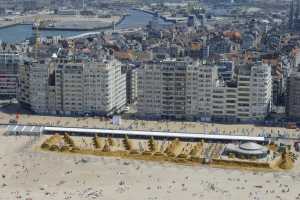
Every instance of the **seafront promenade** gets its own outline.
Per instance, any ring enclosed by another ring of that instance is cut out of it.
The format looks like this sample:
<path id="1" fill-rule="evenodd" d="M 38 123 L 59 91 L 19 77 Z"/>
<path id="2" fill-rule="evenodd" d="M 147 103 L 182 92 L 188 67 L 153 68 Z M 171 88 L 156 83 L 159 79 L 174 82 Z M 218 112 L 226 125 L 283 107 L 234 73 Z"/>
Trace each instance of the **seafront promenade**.
<path id="1" fill-rule="evenodd" d="M 169 132 L 199 133 L 206 134 L 231 135 L 246 136 L 254 136 L 275 137 L 296 139 L 300 138 L 300 130 L 296 129 L 288 129 L 284 127 L 278 127 L 258 126 L 251 124 L 223 124 L 217 123 L 195 122 L 166 121 L 156 121 L 133 119 L 134 118 L 126 119 L 122 119 L 120 124 L 113 124 L 111 118 L 97 117 L 72 117 L 50 116 L 35 115 L 27 113 L 21 113 L 18 118 L 18 124 L 26 125 L 47 126 L 69 127 L 82 128 L 100 128 L 111 129 L 134 130 L 150 131 Z M 9 124 L 9 121 L 15 119 L 17 110 L 15 111 L 6 111 L 0 111 L 0 124 Z"/>

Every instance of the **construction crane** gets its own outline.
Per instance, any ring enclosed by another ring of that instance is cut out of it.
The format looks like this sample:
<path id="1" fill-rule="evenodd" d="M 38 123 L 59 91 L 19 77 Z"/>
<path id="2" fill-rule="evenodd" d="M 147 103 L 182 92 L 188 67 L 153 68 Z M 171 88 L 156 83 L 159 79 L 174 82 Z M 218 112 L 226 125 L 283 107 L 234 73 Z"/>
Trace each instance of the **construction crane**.
<path id="1" fill-rule="evenodd" d="M 39 58 L 38 57 L 38 51 L 40 47 L 40 33 L 39 28 L 41 21 L 39 17 L 36 17 L 35 20 L 35 33 L 34 31 L 35 35 L 34 34 L 35 38 L 35 59 Z"/>
<path id="2" fill-rule="evenodd" d="M 75 60 L 76 48 L 75 41 L 73 40 L 69 40 L 68 44 L 69 42 L 69 49 L 72 53 L 74 55 L 72 55 L 74 63 L 76 59 Z"/>

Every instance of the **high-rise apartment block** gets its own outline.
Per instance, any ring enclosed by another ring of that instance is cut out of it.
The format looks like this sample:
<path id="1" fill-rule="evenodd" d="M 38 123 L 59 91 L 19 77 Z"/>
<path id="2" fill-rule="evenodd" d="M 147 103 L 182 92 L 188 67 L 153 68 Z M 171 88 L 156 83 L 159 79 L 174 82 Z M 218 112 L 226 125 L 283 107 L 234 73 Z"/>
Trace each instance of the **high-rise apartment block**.
<path id="1" fill-rule="evenodd" d="M 272 89 L 271 66 L 260 62 L 242 65 L 240 65 L 237 79 L 226 83 L 218 78 L 218 66 L 196 62 L 170 60 L 168 61 L 162 61 L 146 63 L 138 70 L 138 110 L 139 114 L 145 117 L 162 118 L 172 118 L 179 119 L 183 118 L 208 120 L 212 119 L 226 121 L 248 121 L 263 120 L 270 111 L 272 98 Z"/>
<path id="2" fill-rule="evenodd" d="M 247 64 L 240 66 L 237 81 L 237 114 L 238 118 L 242 121 L 259 120 L 263 120 L 271 110 L 272 100 L 272 87 L 271 66 L 260 62 L 255 63 Z"/>
<path id="3" fill-rule="evenodd" d="M 108 60 L 101 62 L 77 62 L 65 61 L 35 62 L 26 65 L 21 69 L 20 76 L 21 85 L 19 97 L 19 101 L 27 106 L 36 113 L 45 113 L 71 115 L 86 114 L 109 115 L 119 111 L 126 103 L 126 74 L 122 73 L 121 68 L 121 64 L 115 60 Z"/>
<path id="4" fill-rule="evenodd" d="M 212 103 L 212 115 L 215 119 L 219 119 L 223 121 L 242 121 L 246 122 L 253 121 L 262 121 L 268 114 L 271 110 L 272 102 L 272 87 L 271 66 L 260 62 L 239 65 L 239 70 L 237 75 L 237 79 L 233 81 L 217 85 L 213 90 Z"/>
<path id="5" fill-rule="evenodd" d="M 0 98 L 5 99 L 15 98 L 16 97 L 18 78 L 18 69 L 19 67 L 22 63 L 22 58 L 17 52 L 11 51 L 0 51 Z"/>
<path id="6" fill-rule="evenodd" d="M 147 63 L 140 67 L 138 73 L 138 112 L 145 117 L 150 116 L 156 118 L 172 118 L 176 119 L 187 118 L 196 118 L 200 116 L 209 117 L 211 112 L 210 104 L 211 102 L 211 95 L 212 89 L 217 79 L 217 69 L 208 65 L 197 62 L 183 61 L 167 60 L 165 61 L 155 61 Z"/>
<path id="7" fill-rule="evenodd" d="M 288 79 L 287 86 L 287 93 L 288 91 L 287 100 L 286 111 L 289 118 L 293 120 L 299 120 L 300 118 L 300 86 L 299 88 L 300 80 L 300 72 L 297 70 L 295 70 L 290 76 Z"/>

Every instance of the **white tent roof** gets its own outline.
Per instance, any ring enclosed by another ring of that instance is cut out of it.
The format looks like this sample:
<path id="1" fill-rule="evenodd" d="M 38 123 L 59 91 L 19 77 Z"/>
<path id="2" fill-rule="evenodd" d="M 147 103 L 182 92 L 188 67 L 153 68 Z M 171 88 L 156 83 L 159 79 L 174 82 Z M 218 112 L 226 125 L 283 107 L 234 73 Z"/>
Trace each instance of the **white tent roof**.
<path id="1" fill-rule="evenodd" d="M 91 136 L 95 134 L 123 135 L 134 136 L 160 137 L 173 138 L 195 139 L 218 140 L 246 141 L 259 142 L 264 142 L 266 141 L 264 137 L 241 136 L 225 135 L 210 134 L 190 133 L 168 132 L 147 131 L 129 130 L 121 130 L 105 129 L 79 128 L 57 127 L 47 127 L 37 126 L 15 125 L 7 125 L 7 133 L 16 135 L 14 134 L 32 135 L 36 135 L 40 134 L 44 132 L 52 132 L 50 133 L 58 132 L 62 132 L 77 133 L 82 135 Z M 254 149 L 260 147 L 260 145 L 253 143 L 254 144 L 244 143 L 244 148 L 250 148 Z"/>
<path id="2" fill-rule="evenodd" d="M 16 135 L 17 133 L 25 135 L 27 134 L 30 135 L 37 135 L 42 133 L 44 128 L 40 126 L 34 126 L 18 125 L 8 125 L 7 128 L 6 132 L 9 134 L 11 134 Z"/>
<path id="3" fill-rule="evenodd" d="M 219 140 L 230 140 L 245 141 L 249 141 L 264 142 L 266 138 L 262 137 L 240 136 L 225 135 L 207 134 L 189 133 L 167 132 L 144 131 L 123 130 L 101 129 L 78 128 L 74 128 L 52 127 L 46 127 L 45 126 L 44 131 L 55 132 L 66 132 L 79 133 L 83 133 L 87 135 L 92 135 L 98 133 L 98 134 L 125 135 L 144 136 L 165 137 L 193 139 L 198 139 Z"/>

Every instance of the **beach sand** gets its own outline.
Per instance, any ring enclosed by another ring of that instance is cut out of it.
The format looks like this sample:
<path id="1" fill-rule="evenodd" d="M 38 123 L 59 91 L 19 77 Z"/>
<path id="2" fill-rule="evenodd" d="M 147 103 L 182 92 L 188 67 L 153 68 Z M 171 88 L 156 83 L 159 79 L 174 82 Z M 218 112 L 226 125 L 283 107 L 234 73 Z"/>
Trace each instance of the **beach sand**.
<path id="1" fill-rule="evenodd" d="M 199 199 L 203 200 L 222 199 L 261 199 L 266 200 L 283 199 L 288 200 L 300 198 L 300 174 L 299 161 L 297 161 L 296 166 L 293 170 L 286 172 L 265 172 L 212 168 L 208 166 L 187 166 L 170 163 L 163 163 L 121 159 L 110 157 L 87 156 L 37 151 L 34 147 L 47 137 L 38 138 L 22 136 L 17 137 L 0 135 L 0 200 L 20 199 L 29 200 L 56 199 L 54 200 L 70 199 L 139 200 L 173 200 L 186 199 L 190 200 Z"/>

